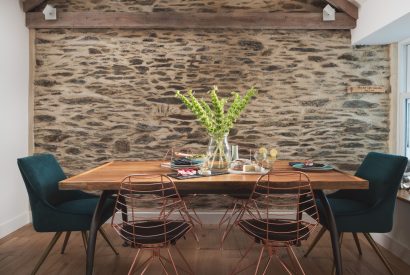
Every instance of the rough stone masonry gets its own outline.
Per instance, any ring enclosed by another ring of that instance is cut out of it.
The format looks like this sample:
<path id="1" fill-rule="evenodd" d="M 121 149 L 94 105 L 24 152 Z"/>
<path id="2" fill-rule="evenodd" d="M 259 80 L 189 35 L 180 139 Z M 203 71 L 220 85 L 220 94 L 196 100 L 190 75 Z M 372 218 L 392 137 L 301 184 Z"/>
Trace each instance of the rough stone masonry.
<path id="1" fill-rule="evenodd" d="M 176 90 L 194 89 L 198 95 L 206 97 L 206 92 L 215 84 L 226 95 L 235 90 L 242 92 L 254 85 L 261 92 L 247 109 L 230 134 L 229 141 L 240 146 L 243 157 L 251 149 L 262 145 L 277 148 L 281 159 L 309 158 L 334 164 L 343 169 L 354 170 L 368 151 L 388 151 L 390 71 L 388 46 L 351 47 L 349 31 L 258 30 L 135 30 L 103 29 L 83 30 L 69 29 L 49 30 L 36 30 L 35 47 L 36 52 L 34 110 L 34 131 L 35 151 L 55 154 L 68 174 L 74 174 L 114 159 L 157 159 L 162 157 L 168 148 L 186 146 L 205 152 L 208 139 L 207 134 L 174 96 Z M 384 94 L 346 94 L 347 87 L 358 85 L 382 85 L 389 92 Z M 212 201 L 214 209 L 220 207 L 218 200 L 208 197 L 198 201 L 198 205 L 208 205 Z M 153 3 L 137 7 L 158 6 L 159 1 L 136 1 Z M 224 8 L 230 10 L 234 8 L 211 6 L 210 12 Z M 191 5 L 200 1 L 188 1 Z M 280 5 L 270 9 L 277 10 Z"/>

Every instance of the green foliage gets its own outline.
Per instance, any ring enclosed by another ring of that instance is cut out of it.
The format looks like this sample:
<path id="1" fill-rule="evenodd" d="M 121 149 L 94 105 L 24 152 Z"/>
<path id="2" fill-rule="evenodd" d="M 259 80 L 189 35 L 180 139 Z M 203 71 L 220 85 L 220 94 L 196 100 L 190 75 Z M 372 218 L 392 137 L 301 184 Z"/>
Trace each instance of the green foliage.
<path id="1" fill-rule="evenodd" d="M 221 100 L 218 96 L 218 89 L 215 85 L 212 90 L 209 91 L 211 102 L 211 106 L 203 99 L 198 100 L 194 95 L 193 91 L 189 90 L 186 97 L 179 91 L 176 92 L 176 97 L 180 99 L 189 110 L 193 113 L 208 132 L 211 135 L 222 138 L 224 134 L 229 133 L 230 129 L 233 128 L 234 124 L 240 116 L 240 115 L 249 103 L 253 97 L 257 95 L 257 90 L 252 87 L 252 88 L 247 91 L 242 98 L 237 92 L 232 92 L 232 103 L 225 113 L 225 106 L 228 100 L 223 98 Z"/>

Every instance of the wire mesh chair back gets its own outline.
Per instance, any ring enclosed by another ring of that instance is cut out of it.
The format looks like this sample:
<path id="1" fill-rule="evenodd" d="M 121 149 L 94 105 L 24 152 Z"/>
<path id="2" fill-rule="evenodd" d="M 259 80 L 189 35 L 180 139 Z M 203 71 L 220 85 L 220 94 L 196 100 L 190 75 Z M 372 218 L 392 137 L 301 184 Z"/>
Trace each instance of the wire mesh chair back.
<path id="1" fill-rule="evenodd" d="M 294 245 L 302 240 L 307 239 L 312 230 L 318 225 L 319 218 L 314 195 L 309 178 L 306 174 L 299 172 L 271 172 L 259 178 L 250 197 L 243 210 L 239 222 L 239 226 L 250 235 L 263 242 L 279 246 Z"/>
<path id="2" fill-rule="evenodd" d="M 165 175 L 129 175 L 122 181 L 120 189 L 118 192 L 113 216 L 111 224 L 117 233 L 126 241 L 137 247 L 151 247 L 164 246 L 177 240 L 191 229 L 191 224 L 183 214 L 187 213 L 186 208 L 180 196 L 172 179 Z M 147 209 L 148 206 L 151 211 L 156 209 L 157 214 L 153 216 L 147 217 L 142 214 L 141 210 Z M 122 222 L 117 222 L 115 216 L 121 212 L 122 218 Z M 172 217 L 174 211 L 178 211 L 177 219 Z"/>

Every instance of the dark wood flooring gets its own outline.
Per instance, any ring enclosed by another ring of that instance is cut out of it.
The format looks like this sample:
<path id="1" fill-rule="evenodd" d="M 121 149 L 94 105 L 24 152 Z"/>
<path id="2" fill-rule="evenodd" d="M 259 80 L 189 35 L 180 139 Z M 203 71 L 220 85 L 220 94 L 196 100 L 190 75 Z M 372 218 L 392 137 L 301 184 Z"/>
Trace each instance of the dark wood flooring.
<path id="1" fill-rule="evenodd" d="M 201 241 L 199 249 L 193 238 L 189 235 L 186 240 L 181 239 L 177 244 L 197 274 L 212 275 L 229 274 L 241 256 L 241 252 L 250 244 L 251 240 L 238 230 L 234 231 L 227 240 L 223 250 L 219 250 L 219 241 L 220 233 L 216 226 L 206 226 L 199 233 Z M 29 274 L 54 234 L 50 233 L 37 233 L 33 230 L 31 225 L 28 225 L 0 240 L 0 274 L 9 275 Z M 85 252 L 80 233 L 74 232 L 71 237 L 64 256 L 60 254 L 63 238 L 62 236 L 37 274 L 48 274 L 69 275 L 85 273 Z M 95 274 L 99 275 L 110 274 L 126 274 L 137 250 L 127 247 L 122 247 L 122 242 L 109 225 L 104 225 L 107 233 L 120 253 L 117 257 L 101 237 L 98 237 L 95 262 Z M 364 238 L 360 238 L 364 256 L 359 256 L 351 235 L 345 235 L 342 252 L 344 267 L 344 274 L 353 274 L 370 275 L 389 274 Z M 312 238 L 304 243 L 302 247 L 295 249 L 307 274 L 331 274 L 332 264 L 332 256 L 328 233 L 324 236 L 308 258 L 304 258 L 303 254 Z M 397 275 L 410 274 L 410 266 L 406 264 L 386 250 L 382 250 L 390 261 Z M 288 274 L 281 269 L 278 262 L 271 262 L 268 274 Z M 146 274 L 163 274 L 160 264 L 153 264 Z M 259 250 L 256 246 L 248 261 L 256 260 Z M 183 264 L 175 251 L 175 258 L 178 264 Z M 253 274 L 253 268 L 241 274 Z M 147 251 L 144 257 L 149 256 Z"/>

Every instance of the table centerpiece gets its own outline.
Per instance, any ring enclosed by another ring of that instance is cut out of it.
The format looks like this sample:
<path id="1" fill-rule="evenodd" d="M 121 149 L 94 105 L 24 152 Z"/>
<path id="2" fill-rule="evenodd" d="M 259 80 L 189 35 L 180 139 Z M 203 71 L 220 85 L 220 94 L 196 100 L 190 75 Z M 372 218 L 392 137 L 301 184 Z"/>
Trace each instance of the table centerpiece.
<path id="1" fill-rule="evenodd" d="M 196 117 L 199 122 L 206 130 L 210 137 L 207 154 L 207 168 L 213 171 L 227 171 L 231 160 L 231 152 L 228 140 L 229 131 L 233 128 L 234 124 L 253 97 L 257 96 L 257 90 L 253 87 L 246 91 L 245 95 L 241 96 L 238 92 L 233 92 L 231 98 L 231 102 L 229 107 L 226 111 L 225 108 L 228 102 L 228 98 L 220 98 L 218 95 L 218 87 L 214 86 L 209 92 L 211 104 L 209 104 L 203 99 L 197 99 L 192 90 L 187 91 L 187 97 L 179 91 L 176 92 L 176 97 L 180 99 L 183 103 Z"/>

